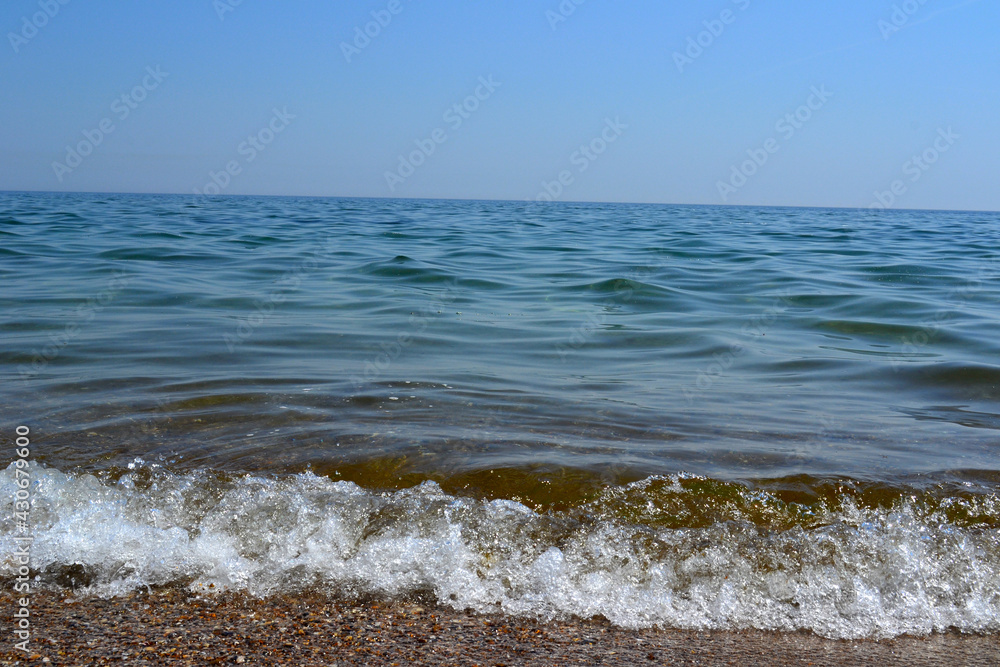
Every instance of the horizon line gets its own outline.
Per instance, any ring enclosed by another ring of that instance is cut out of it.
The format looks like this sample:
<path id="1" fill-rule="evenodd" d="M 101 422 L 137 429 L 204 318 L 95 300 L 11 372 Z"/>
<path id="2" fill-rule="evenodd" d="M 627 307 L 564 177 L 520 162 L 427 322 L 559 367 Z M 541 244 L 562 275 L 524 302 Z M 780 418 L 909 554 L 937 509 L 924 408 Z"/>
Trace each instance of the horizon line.
<path id="1" fill-rule="evenodd" d="M 895 211 L 904 212 L 1000 213 L 1000 210 L 983 209 L 921 208 L 902 208 L 892 207 L 879 209 L 868 207 L 830 206 L 775 204 L 735 204 L 721 203 L 717 204 L 662 202 L 578 200 L 539 201 L 534 199 L 497 199 L 466 197 L 398 197 L 347 195 L 246 194 L 232 193 L 223 193 L 212 195 L 175 192 L 148 192 L 45 190 L 10 190 L 0 189 L 0 194 L 17 194 L 21 193 L 42 194 L 83 195 L 173 196 L 200 199 L 215 199 L 249 197 L 376 200 L 389 201 L 414 201 L 443 202 L 452 201 L 506 203 L 540 205 L 571 204 L 611 204 L 645 206 L 699 207 L 726 208 L 779 208 L 863 211 L 875 214 Z"/>

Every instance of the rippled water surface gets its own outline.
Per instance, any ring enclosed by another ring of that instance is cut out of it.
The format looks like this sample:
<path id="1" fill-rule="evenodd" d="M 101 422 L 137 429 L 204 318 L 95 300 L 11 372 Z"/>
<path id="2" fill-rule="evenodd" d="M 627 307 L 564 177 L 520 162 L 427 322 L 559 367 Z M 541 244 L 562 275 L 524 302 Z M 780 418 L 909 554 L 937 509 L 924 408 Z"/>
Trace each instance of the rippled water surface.
<path id="1" fill-rule="evenodd" d="M 1000 213 L 477 202 L 0 193 L 0 362 L 4 443 L 12 444 L 17 423 L 31 427 L 38 569 L 53 586 L 81 568 L 83 583 L 108 592 L 147 582 L 228 585 L 267 593 L 294 575 L 312 585 L 398 595 L 428 590 L 448 604 L 539 615 L 602 614 L 623 625 L 806 628 L 831 636 L 881 636 L 937 630 L 1000 632 Z M 9 467 L 0 482 L 13 498 L 14 472 Z"/>

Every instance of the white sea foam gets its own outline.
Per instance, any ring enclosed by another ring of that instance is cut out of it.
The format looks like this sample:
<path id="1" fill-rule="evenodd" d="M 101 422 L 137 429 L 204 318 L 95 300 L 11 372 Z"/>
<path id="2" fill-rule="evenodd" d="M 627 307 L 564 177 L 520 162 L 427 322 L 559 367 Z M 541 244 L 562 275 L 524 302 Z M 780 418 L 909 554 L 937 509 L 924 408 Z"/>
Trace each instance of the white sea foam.
<path id="1" fill-rule="evenodd" d="M 245 476 L 226 480 L 208 472 L 175 474 L 141 464 L 114 483 L 32 464 L 32 566 L 46 586 L 74 577 L 96 595 L 116 595 L 148 585 L 176 584 L 242 590 L 259 596 L 316 587 L 338 594 L 371 593 L 392 596 L 431 592 L 443 605 L 547 618 L 602 615 L 624 627 L 807 629 L 831 638 L 885 637 L 957 629 L 967 632 L 1000 633 L 1000 530 L 952 523 L 936 512 L 924 512 L 908 502 L 883 510 L 860 509 L 849 502 L 816 525 L 774 529 L 737 518 L 694 528 L 664 528 L 609 518 L 600 512 L 539 513 L 511 500 L 486 501 L 449 496 L 431 481 L 404 491 L 381 493 L 307 473 L 283 478 Z M 0 473 L 0 495 L 4 500 L 0 539 L 4 555 L 14 552 L 14 466 Z M 649 479 L 626 487 L 628 494 L 641 494 L 651 487 Z M 13 576 L 14 560 L 0 559 L 0 575 Z M 676 479 L 667 482 L 673 493 L 684 493 Z"/>

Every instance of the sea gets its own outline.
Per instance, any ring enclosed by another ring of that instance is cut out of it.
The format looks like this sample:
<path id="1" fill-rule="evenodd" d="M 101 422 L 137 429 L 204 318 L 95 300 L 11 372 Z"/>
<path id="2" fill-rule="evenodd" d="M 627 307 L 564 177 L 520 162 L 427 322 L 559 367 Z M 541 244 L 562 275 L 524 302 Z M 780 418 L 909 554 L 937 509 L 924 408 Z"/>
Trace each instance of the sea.
<path id="1" fill-rule="evenodd" d="M 163 586 L 264 596 L 301 593 L 422 600 L 461 610 L 545 619 L 601 617 L 621 627 L 804 631 L 831 638 L 882 638 L 943 632 L 1000 634 L 1000 213 L 620 204 L 0 192 L 0 578 L 11 583 L 21 570 L 15 551 L 28 542 L 32 586 L 108 597 Z"/>

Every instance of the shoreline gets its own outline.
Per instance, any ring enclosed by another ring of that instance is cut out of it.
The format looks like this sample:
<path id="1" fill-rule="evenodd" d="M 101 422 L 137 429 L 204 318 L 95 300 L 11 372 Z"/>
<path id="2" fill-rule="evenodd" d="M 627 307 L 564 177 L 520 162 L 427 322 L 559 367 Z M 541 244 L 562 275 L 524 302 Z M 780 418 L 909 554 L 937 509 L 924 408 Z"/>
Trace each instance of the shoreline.
<path id="1" fill-rule="evenodd" d="M 40 591 L 30 596 L 32 634 L 28 654 L 14 648 L 15 638 L 7 632 L 0 653 L 4 665 L 97 665 L 106 664 L 163 665 L 380 665 L 540 665 L 770 665 L 1000 665 L 1000 635 L 965 635 L 953 633 L 879 641 L 827 640 L 812 634 L 760 631 L 626 630 L 599 619 L 544 622 L 501 615 L 480 615 L 427 604 L 401 601 L 336 599 L 312 593 L 259 599 L 232 593 L 201 595 L 184 589 L 164 588 L 117 598 L 77 597 L 70 591 Z M 5 618 L 15 609 L 16 597 L 7 589 L 0 596 Z"/>

